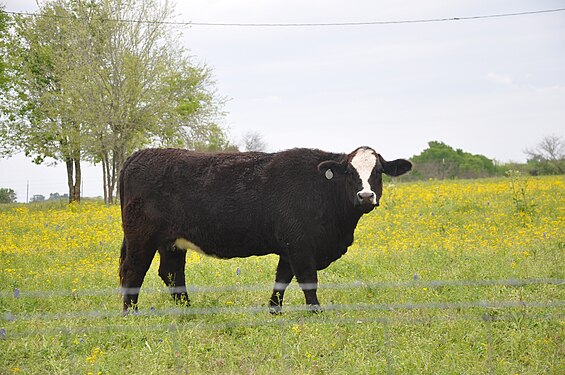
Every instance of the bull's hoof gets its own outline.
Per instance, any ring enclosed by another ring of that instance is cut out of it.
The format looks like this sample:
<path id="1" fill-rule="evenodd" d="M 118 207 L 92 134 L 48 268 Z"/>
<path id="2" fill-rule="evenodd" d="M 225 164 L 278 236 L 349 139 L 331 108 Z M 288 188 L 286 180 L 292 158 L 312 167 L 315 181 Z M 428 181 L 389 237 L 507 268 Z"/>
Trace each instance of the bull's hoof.
<path id="1" fill-rule="evenodd" d="M 269 313 L 273 315 L 281 315 L 282 313 L 282 306 L 278 305 L 270 305 L 269 308 Z"/>
<path id="2" fill-rule="evenodd" d="M 324 311 L 324 309 L 318 304 L 314 304 L 316 305 L 308 305 L 308 311 L 315 314 L 323 313 Z"/>
<path id="3" fill-rule="evenodd" d="M 140 313 L 138 309 L 136 308 L 129 308 L 123 310 L 122 315 L 124 317 L 140 315 Z"/>
<path id="4" fill-rule="evenodd" d="M 177 305 L 184 307 L 190 307 L 191 303 L 190 299 L 188 297 L 185 293 L 181 294 L 174 294 L 172 295 L 173 299 Z"/>

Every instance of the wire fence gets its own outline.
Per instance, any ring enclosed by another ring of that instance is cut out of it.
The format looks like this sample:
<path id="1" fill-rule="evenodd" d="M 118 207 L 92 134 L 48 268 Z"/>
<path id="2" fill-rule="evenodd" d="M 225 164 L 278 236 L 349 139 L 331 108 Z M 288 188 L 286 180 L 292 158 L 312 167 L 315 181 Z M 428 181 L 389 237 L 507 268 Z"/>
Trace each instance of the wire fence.
<path id="1" fill-rule="evenodd" d="M 478 300 L 472 301 L 409 302 L 393 303 L 327 304 L 323 306 L 325 311 L 365 311 L 428 310 L 438 309 L 451 310 L 524 308 L 556 309 L 565 307 L 565 300 L 531 301 L 504 300 L 500 301 Z M 389 289 L 463 287 L 472 287 L 477 288 L 498 286 L 505 287 L 546 286 L 551 285 L 561 287 L 565 286 L 565 279 L 554 278 L 532 279 L 461 280 L 420 280 L 416 277 L 411 281 L 389 282 L 364 282 L 358 281 L 347 283 L 326 283 L 318 285 L 320 290 Z M 15 288 L 10 291 L 0 291 L 0 299 L 37 299 L 60 298 L 117 297 L 124 291 L 120 288 L 96 289 L 47 290 L 28 290 L 21 288 Z M 136 311 L 137 315 L 168 316 L 200 316 L 216 314 L 244 314 L 249 315 L 260 314 L 268 311 L 267 306 L 232 306 L 230 307 L 209 307 L 203 308 L 195 307 L 153 308 Z M 0 321 L 7 322 L 37 320 L 58 320 L 84 318 L 108 318 L 120 314 L 119 310 L 113 311 L 92 310 L 94 311 L 76 311 L 60 313 L 40 312 L 5 312 L 0 314 Z M 181 288 L 151 288 L 135 289 L 135 292 L 141 292 L 145 295 L 154 294 L 167 294 L 186 290 L 189 294 L 202 293 L 249 292 L 265 292 L 271 290 L 273 284 L 254 284 L 252 285 L 229 285 L 209 286 L 191 285 Z M 285 311 L 289 312 L 308 311 L 310 307 L 303 305 L 285 305 Z M 290 284 L 286 290 L 299 290 L 299 285 Z"/>
<path id="2" fill-rule="evenodd" d="M 164 323 L 161 318 L 144 325 L 143 330 L 149 332 L 180 332 L 187 329 L 216 331 L 242 327 L 272 327 L 280 332 L 281 358 L 288 358 L 291 350 L 285 336 L 290 332 L 289 327 L 298 323 L 304 323 L 304 314 L 296 314 L 309 308 L 300 304 L 285 305 L 283 315 L 270 317 L 267 306 L 165 307 L 149 307 L 123 318 L 117 303 L 114 309 L 105 307 L 100 309 L 59 312 L 39 311 L 0 312 L 0 340 L 20 340 L 37 335 L 52 336 L 67 336 L 136 330 L 135 318 L 170 317 L 171 322 Z M 386 362 L 387 373 L 394 373 L 395 359 L 392 353 L 394 337 L 392 327 L 398 325 L 424 325 L 436 323 L 467 321 L 483 324 L 487 351 L 487 368 L 490 375 L 495 372 L 495 354 L 492 349 L 495 338 L 493 324 L 526 319 L 538 322 L 563 322 L 565 318 L 565 300 L 546 297 L 543 289 L 539 289 L 530 300 L 517 299 L 503 294 L 501 300 L 457 300 L 416 302 L 324 304 L 324 313 L 321 318 L 313 315 L 307 320 L 308 324 L 352 325 L 377 324 L 382 328 L 383 351 Z M 357 282 L 320 284 L 320 290 L 340 290 L 345 291 L 366 288 L 380 290 L 420 288 L 487 288 L 491 287 L 512 288 L 554 288 L 553 296 L 562 296 L 565 279 L 552 278 L 536 279 L 458 280 L 421 280 L 415 276 L 414 280 L 395 282 Z M 23 287 L 0 291 L 0 297 L 6 307 L 10 300 L 29 301 L 51 298 L 74 298 L 111 297 L 117 302 L 121 291 L 117 288 L 82 290 L 27 290 Z M 186 287 L 189 294 L 210 293 L 271 291 L 272 284 L 232 285 L 208 286 L 190 285 Z M 170 288 L 142 288 L 142 294 L 170 293 Z M 565 337 L 561 337 L 553 342 L 555 354 L 563 352 Z M 210 318 L 221 315 L 234 318 L 219 320 Z M 561 360 L 556 356 L 549 359 L 555 364 Z M 41 328 L 31 327 L 37 322 L 42 322 Z M 299 289 L 298 285 L 292 284 L 289 289 Z M 71 320 L 80 320 L 71 325 L 66 323 Z M 125 325 L 121 319 L 131 319 Z M 176 319 L 183 316 L 190 319 Z"/>
<path id="3" fill-rule="evenodd" d="M 354 281 L 347 283 L 323 283 L 317 284 L 318 289 L 348 290 L 362 288 L 385 289 L 399 289 L 418 287 L 436 288 L 441 287 L 475 287 L 500 286 L 517 287 L 531 285 L 552 285 L 565 286 L 565 279 L 555 278 L 515 279 L 456 280 L 423 280 L 414 275 L 414 279 L 409 281 L 372 282 L 360 281 Z M 122 293 L 122 288 L 90 289 L 29 290 L 17 287 L 10 291 L 4 290 L 0 292 L 0 298 L 44 298 L 74 296 L 85 296 L 83 297 L 118 295 Z M 179 292 L 185 290 L 189 293 L 234 292 L 250 292 L 271 291 L 273 283 L 263 283 L 261 284 L 237 284 L 212 286 L 208 285 L 188 285 L 182 288 L 136 288 L 128 289 L 128 292 L 141 292 L 145 294 Z M 290 284 L 286 290 L 301 289 L 297 284 Z M 304 284 L 308 288 L 308 284 Z"/>

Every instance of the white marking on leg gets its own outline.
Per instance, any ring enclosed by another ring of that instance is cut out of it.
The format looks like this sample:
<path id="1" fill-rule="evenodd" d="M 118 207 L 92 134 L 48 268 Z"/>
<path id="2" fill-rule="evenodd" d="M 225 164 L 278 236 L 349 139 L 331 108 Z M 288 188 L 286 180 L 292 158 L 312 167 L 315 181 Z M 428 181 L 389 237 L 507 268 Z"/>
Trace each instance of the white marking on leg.
<path id="1" fill-rule="evenodd" d="M 285 290 L 289 285 L 289 283 L 275 282 L 274 286 L 274 290 L 280 291 L 281 290 Z"/>

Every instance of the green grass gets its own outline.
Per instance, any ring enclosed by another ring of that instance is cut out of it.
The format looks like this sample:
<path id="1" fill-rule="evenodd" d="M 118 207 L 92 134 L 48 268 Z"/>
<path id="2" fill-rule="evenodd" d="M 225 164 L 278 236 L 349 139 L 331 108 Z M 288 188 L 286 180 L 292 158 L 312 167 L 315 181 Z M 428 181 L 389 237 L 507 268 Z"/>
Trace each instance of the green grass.
<path id="1" fill-rule="evenodd" d="M 35 206 L 27 210 L 21 204 L 0 211 L 0 219 L 5 224 L 0 230 L 0 326 L 6 333 L 0 340 L 0 374 L 277 374 L 565 374 L 565 289 L 556 280 L 565 280 L 564 187 L 563 178 L 541 178 L 530 181 L 528 193 L 535 205 L 532 212 L 519 214 L 513 204 L 512 194 L 505 179 L 498 180 L 409 183 L 386 188 L 382 206 L 362 220 L 356 233 L 356 242 L 344 257 L 320 273 L 319 297 L 327 311 L 314 315 L 302 310 L 304 297 L 294 282 L 285 297 L 285 314 L 271 317 L 266 308 L 277 260 L 274 256 L 223 261 L 191 254 L 186 268 L 188 283 L 199 287 L 191 293 L 192 308 L 174 306 L 157 275 L 158 256 L 149 271 L 140 296 L 140 314 L 122 317 L 117 275 L 120 242 L 119 209 L 94 203 L 77 206 Z M 504 280 L 523 280 L 517 286 Z M 18 299 L 14 295 L 14 287 L 20 290 Z M 544 278 L 551 282 L 533 282 Z"/>

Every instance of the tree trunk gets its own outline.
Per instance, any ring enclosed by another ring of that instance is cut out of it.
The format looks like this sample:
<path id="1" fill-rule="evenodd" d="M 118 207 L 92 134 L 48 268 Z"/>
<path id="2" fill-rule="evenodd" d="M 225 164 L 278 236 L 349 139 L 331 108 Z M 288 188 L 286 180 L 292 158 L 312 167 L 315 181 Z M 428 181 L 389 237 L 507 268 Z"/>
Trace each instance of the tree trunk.
<path id="1" fill-rule="evenodd" d="M 110 162 L 111 164 L 109 153 L 107 150 L 104 150 L 102 157 L 103 174 L 104 194 L 104 200 L 105 204 L 112 204 L 111 176 L 110 169 Z"/>
<path id="2" fill-rule="evenodd" d="M 124 153 L 122 148 L 116 147 L 112 152 L 112 158 L 111 163 L 112 167 L 110 171 L 109 160 L 107 165 L 108 169 L 107 172 L 108 180 L 108 191 L 109 201 L 112 203 L 117 203 L 117 194 L 115 195 L 119 188 L 119 183 L 118 179 L 124 160 Z"/>
<path id="3" fill-rule="evenodd" d="M 108 204 L 108 197 L 106 179 L 107 181 L 106 168 L 106 160 L 104 156 L 102 159 L 103 180 L 103 189 L 104 203 L 107 204 Z"/>
<path id="4" fill-rule="evenodd" d="M 74 166 L 73 161 L 71 158 L 66 158 L 65 163 L 66 163 L 67 173 L 67 177 L 68 189 L 69 203 L 73 203 L 73 195 L 74 197 L 73 190 L 74 190 L 73 185 Z"/>
<path id="5" fill-rule="evenodd" d="M 74 160 L 75 172 L 74 190 L 74 194 L 73 201 L 80 202 L 81 198 L 81 183 L 82 181 L 81 172 L 80 157 L 76 157 Z"/>
<path id="6" fill-rule="evenodd" d="M 81 173 L 80 158 L 75 158 L 69 157 L 65 159 L 67 171 L 67 180 L 69 191 L 69 203 L 76 202 L 80 202 L 80 193 Z"/>
<path id="7" fill-rule="evenodd" d="M 104 186 L 104 200 L 106 204 L 112 204 L 117 203 L 117 195 L 116 193 L 119 189 L 119 183 L 118 179 L 125 157 L 123 149 L 119 147 L 115 147 L 112 151 L 104 151 L 102 155 L 102 162 Z"/>
<path id="8" fill-rule="evenodd" d="M 116 161 L 117 163 L 115 152 L 112 159 L 112 169 L 111 173 L 110 190 L 110 195 L 111 203 L 113 204 L 115 203 L 114 196 L 115 187 L 116 181 Z"/>

